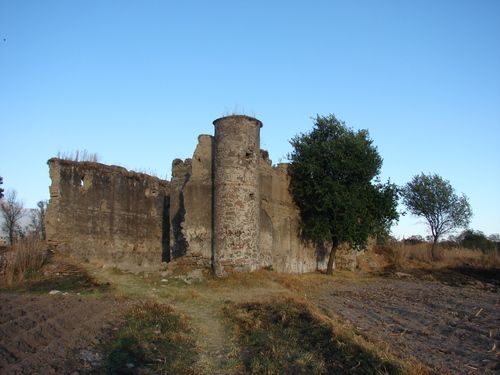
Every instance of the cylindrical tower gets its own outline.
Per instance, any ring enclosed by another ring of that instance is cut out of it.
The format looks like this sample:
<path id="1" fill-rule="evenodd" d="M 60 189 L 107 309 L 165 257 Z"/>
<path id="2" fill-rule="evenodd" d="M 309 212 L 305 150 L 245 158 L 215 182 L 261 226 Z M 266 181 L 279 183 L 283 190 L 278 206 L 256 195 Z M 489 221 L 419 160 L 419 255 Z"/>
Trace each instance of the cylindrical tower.
<path id="1" fill-rule="evenodd" d="M 260 151 L 260 130 L 262 123 L 254 118 L 241 115 L 234 115 L 217 119 L 213 122 L 215 129 L 213 176 L 214 189 L 213 200 L 214 235 L 213 240 L 213 260 L 215 272 L 219 276 L 225 276 L 227 272 L 238 271 L 251 271 L 257 269 L 259 264 L 259 176 L 258 167 Z"/>

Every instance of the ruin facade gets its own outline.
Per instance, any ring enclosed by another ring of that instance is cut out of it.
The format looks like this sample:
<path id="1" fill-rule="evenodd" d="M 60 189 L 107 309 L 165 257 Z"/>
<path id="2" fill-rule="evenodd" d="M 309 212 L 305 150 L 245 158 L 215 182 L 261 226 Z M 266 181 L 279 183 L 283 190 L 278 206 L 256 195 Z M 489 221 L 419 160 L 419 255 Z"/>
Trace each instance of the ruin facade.
<path id="1" fill-rule="evenodd" d="M 163 262 L 184 262 L 204 267 L 212 267 L 217 275 L 223 276 L 229 273 L 251 271 L 266 267 L 282 272 L 301 273 L 326 268 L 326 253 L 305 242 L 299 236 L 299 212 L 289 191 L 290 177 L 285 163 L 273 166 L 266 151 L 260 149 L 260 120 L 246 116 L 238 115 L 220 118 L 214 121 L 215 135 L 200 135 L 192 159 L 174 160 L 172 164 L 172 179 L 168 181 L 115 166 L 108 166 L 93 162 L 77 162 L 53 158 L 48 161 L 51 179 L 50 200 L 46 218 L 47 238 L 52 247 L 88 259 L 98 259 L 125 269 L 141 269 L 158 266 Z"/>

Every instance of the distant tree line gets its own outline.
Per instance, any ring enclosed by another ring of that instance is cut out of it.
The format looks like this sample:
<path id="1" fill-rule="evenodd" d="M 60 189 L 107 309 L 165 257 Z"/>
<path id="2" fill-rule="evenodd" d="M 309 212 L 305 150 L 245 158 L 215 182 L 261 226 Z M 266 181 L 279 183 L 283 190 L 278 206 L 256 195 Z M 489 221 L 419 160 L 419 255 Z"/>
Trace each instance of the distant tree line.
<path id="1" fill-rule="evenodd" d="M 495 252 L 500 252 L 500 234 L 493 234 L 488 236 L 481 231 L 470 229 L 466 229 L 456 236 L 450 235 L 447 239 L 440 242 L 440 246 L 447 248 L 458 248 L 460 247 L 475 250 L 479 250 L 485 253 Z M 413 235 L 402 240 L 405 245 L 415 245 L 429 243 L 433 243 L 433 238 L 430 236 L 426 238 L 420 235 Z"/>

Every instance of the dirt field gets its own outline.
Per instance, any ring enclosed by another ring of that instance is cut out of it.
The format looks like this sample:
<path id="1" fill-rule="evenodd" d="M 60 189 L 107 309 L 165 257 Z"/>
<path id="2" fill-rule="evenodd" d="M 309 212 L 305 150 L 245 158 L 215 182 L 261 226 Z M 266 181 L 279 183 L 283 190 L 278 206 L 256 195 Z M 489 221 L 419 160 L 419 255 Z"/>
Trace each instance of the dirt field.
<path id="1" fill-rule="evenodd" d="M 317 274 L 300 276 L 280 276 L 270 271 L 238 276 L 225 280 L 206 279 L 200 282 L 185 281 L 177 276 L 152 275 L 147 277 L 121 273 L 107 268 L 89 268 L 86 272 L 66 264 L 53 264 L 44 267 L 42 280 L 28 285 L 17 291 L 0 291 L 0 374 L 88 374 L 100 366 L 99 344 L 109 338 L 120 323 L 121 314 L 135 301 L 150 299 L 171 305 L 189 318 L 197 336 L 200 359 L 200 374 L 231 374 L 234 364 L 228 363 L 229 354 L 234 353 L 221 311 L 227 301 L 240 302 L 274 300 L 283 297 L 304 298 L 328 315 L 349 325 L 367 340 L 385 348 L 403 359 L 413 358 L 432 369 L 433 373 L 484 374 L 500 374 L 499 352 L 500 342 L 500 270 L 482 271 L 467 268 L 454 270 L 397 272 L 381 275 L 373 275 L 349 272 L 331 277 Z M 49 295 L 51 289 L 68 290 L 68 295 Z"/>
<path id="2" fill-rule="evenodd" d="M 88 297 L 53 295 L 34 296 L 6 293 L 1 293 L 0 302 L 0 374 L 62 374 L 83 373 L 87 370 L 91 369 L 97 360 L 96 353 L 92 348 L 98 344 L 100 339 L 111 327 L 110 322 L 116 320 L 115 315 L 120 310 L 120 306 L 115 300 Z"/>
<path id="3" fill-rule="evenodd" d="M 469 268 L 452 271 L 416 272 L 412 275 L 405 273 L 396 273 L 392 277 L 331 282 L 319 289 L 311 289 L 312 300 L 328 315 L 350 322 L 360 334 L 372 340 L 389 344 L 392 350 L 402 357 L 412 357 L 432 368 L 438 373 L 449 371 L 461 374 L 500 374 L 499 352 L 500 346 L 500 317 L 499 270 L 479 272 Z"/>

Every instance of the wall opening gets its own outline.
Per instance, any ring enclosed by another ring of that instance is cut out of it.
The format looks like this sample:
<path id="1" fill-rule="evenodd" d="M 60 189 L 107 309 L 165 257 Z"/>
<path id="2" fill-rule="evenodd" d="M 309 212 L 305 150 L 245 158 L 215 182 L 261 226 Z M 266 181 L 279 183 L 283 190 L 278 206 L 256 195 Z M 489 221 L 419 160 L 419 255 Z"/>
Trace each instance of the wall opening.
<path id="1" fill-rule="evenodd" d="M 172 230 L 174 238 L 174 244 L 172 250 L 172 258 L 174 259 L 186 255 L 188 246 L 188 243 L 186 239 L 182 230 L 183 225 L 186 212 L 184 202 L 184 195 L 181 190 L 179 198 L 179 209 L 173 217 L 172 222 Z"/>
<path id="2" fill-rule="evenodd" d="M 162 262 L 171 262 L 170 239 L 170 219 L 169 215 L 170 205 L 170 197 L 165 195 L 163 204 L 162 225 Z"/>

